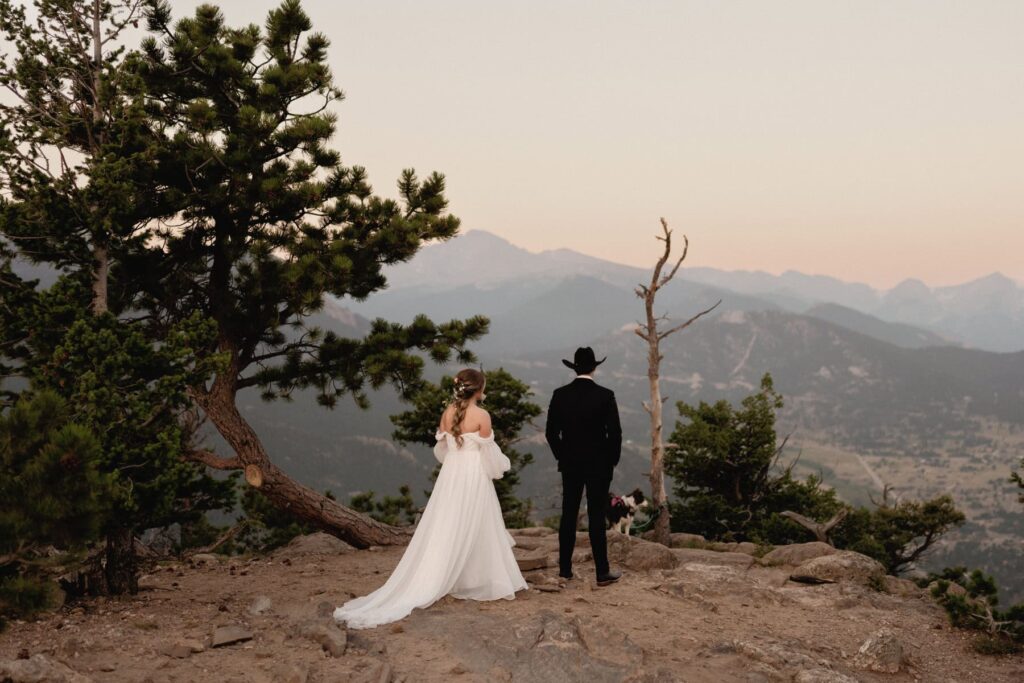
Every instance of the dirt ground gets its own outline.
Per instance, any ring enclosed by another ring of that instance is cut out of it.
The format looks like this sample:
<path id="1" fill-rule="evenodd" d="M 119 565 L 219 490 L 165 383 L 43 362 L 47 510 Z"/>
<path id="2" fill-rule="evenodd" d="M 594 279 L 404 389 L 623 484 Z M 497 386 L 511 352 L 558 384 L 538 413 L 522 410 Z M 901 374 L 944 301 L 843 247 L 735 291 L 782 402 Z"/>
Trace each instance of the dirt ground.
<path id="1" fill-rule="evenodd" d="M 310 541 L 265 557 L 165 563 L 143 578 L 139 595 L 74 603 L 32 622 L 14 622 L 0 637 L 0 660 L 43 654 L 94 681 L 167 683 L 196 681 L 309 683 L 415 681 L 690 681 L 902 681 L 999 683 L 1024 680 L 1024 658 L 981 656 L 970 649 L 971 634 L 949 628 L 943 613 L 924 594 L 899 597 L 848 584 L 803 585 L 788 581 L 788 570 L 700 559 L 669 569 L 627 571 L 620 583 L 599 589 L 593 582 L 591 562 L 579 564 L 576 578 L 561 587 L 550 568 L 524 572 L 533 587 L 510 601 L 475 603 L 446 598 L 396 624 L 348 633 L 344 653 L 334 657 L 309 635 L 309 623 L 328 623 L 327 610 L 382 584 L 404 549 L 338 550 L 329 543 Z M 855 656 L 864 640 L 883 626 L 891 629 L 902 643 L 906 664 L 898 674 L 877 673 L 856 667 Z M 214 628 L 234 624 L 252 632 L 252 639 L 222 647 L 210 647 Z"/>

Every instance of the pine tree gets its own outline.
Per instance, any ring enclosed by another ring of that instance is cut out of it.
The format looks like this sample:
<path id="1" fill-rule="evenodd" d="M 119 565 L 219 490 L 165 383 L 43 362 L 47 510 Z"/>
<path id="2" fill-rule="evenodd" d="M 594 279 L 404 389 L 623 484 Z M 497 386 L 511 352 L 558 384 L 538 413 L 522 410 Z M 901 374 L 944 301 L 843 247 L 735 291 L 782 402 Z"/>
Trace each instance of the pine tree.
<path id="1" fill-rule="evenodd" d="M 411 495 L 411 488 L 407 485 L 401 485 L 397 496 L 384 495 L 382 499 L 378 500 L 374 491 L 367 491 L 352 496 L 350 503 L 352 508 L 366 514 L 379 521 L 393 525 L 410 525 L 416 522 L 419 511 Z"/>
<path id="2" fill-rule="evenodd" d="M 27 290 L 19 300 L 3 307 L 10 315 L 0 311 L 0 343 L 15 362 L 15 373 L 34 388 L 54 391 L 66 400 L 69 417 L 79 424 L 88 426 L 101 445 L 98 467 L 112 482 L 108 492 L 109 512 L 104 523 L 105 551 L 82 577 L 80 590 L 93 593 L 122 593 L 136 590 L 138 570 L 134 554 L 134 537 L 144 529 L 192 522 L 212 509 L 231 509 L 234 498 L 234 481 L 210 478 L 203 466 L 182 456 L 193 447 L 194 429 L 187 419 L 190 403 L 186 390 L 190 385 L 204 380 L 222 359 L 215 355 L 196 359 L 194 349 L 208 345 L 213 335 L 212 324 L 194 315 L 172 328 L 158 344 L 149 340 L 136 320 L 119 320 L 110 312 L 94 315 L 86 311 L 91 292 L 88 283 L 69 274 L 45 291 Z"/>
<path id="3" fill-rule="evenodd" d="M 821 487 L 821 481 L 814 476 L 802 481 L 792 477 L 791 467 L 779 467 L 778 462 L 786 441 L 780 444 L 775 429 L 776 412 L 782 408 L 783 398 L 775 391 L 771 376 L 767 374 L 762 378 L 760 390 L 744 399 L 738 409 L 725 400 L 710 404 L 702 401 L 695 407 L 680 401 L 678 408 L 686 422 L 677 422 L 666 456 L 666 471 L 673 479 L 676 500 L 672 517 L 675 530 L 701 534 L 711 539 L 744 540 L 767 543 L 784 543 L 804 541 L 807 532 L 782 516 L 782 512 L 793 511 L 813 519 L 830 517 L 842 508 L 833 491 Z"/>
<path id="4" fill-rule="evenodd" d="M 24 395 L 11 407 L 0 413 L 0 625 L 5 616 L 23 616 L 48 605 L 56 585 L 45 570 L 54 564 L 47 547 L 65 552 L 80 550 L 89 542 L 97 538 L 108 511 L 109 478 L 100 469 L 101 448 L 99 442 L 88 429 L 69 421 L 70 413 L 64 401 L 56 393 L 43 391 Z"/>
<path id="5" fill-rule="evenodd" d="M 514 492 L 520 481 L 520 472 L 533 461 L 532 453 L 522 453 L 514 447 L 520 441 L 523 428 L 543 410 L 529 399 L 533 394 L 531 388 L 503 369 L 486 371 L 486 400 L 482 405 L 490 414 L 496 442 L 512 463 L 511 469 L 500 479 L 494 482 L 506 524 L 510 527 L 521 527 L 530 525 L 531 502 L 517 497 Z M 431 447 L 436 443 L 435 438 L 441 415 L 452 398 L 453 378 L 445 375 L 438 384 L 428 383 L 413 397 L 413 409 L 391 417 L 397 428 L 392 436 L 401 443 L 420 443 Z"/>
<path id="6" fill-rule="evenodd" d="M 132 71 L 141 79 L 155 159 L 154 205 L 171 208 L 175 220 L 162 223 L 145 249 L 139 248 L 124 264 L 137 293 L 132 301 L 150 338 L 161 339 L 169 327 L 197 314 L 214 322 L 215 335 L 205 352 L 224 357 L 211 382 L 197 382 L 188 389 L 192 399 L 234 452 L 227 457 L 196 448 L 188 456 L 215 469 L 245 469 L 246 477 L 271 502 L 357 546 L 404 542 L 409 532 L 383 525 L 295 482 L 275 465 L 235 403 L 239 392 L 258 388 L 266 399 L 289 397 L 296 390 L 311 389 L 328 408 L 346 394 L 367 406 L 368 389 L 391 384 L 408 397 L 420 386 L 424 355 L 440 363 L 456 355 L 462 363 L 473 359 L 464 344 L 486 332 L 487 320 L 479 317 L 437 325 L 423 316 L 406 326 L 376 320 L 366 339 L 348 339 L 313 327 L 307 318 L 322 308 L 326 296 L 364 298 L 385 285 L 382 267 L 411 258 L 425 241 L 455 236 L 459 221 L 447 213 L 444 178 L 436 173 L 420 181 L 411 169 L 398 182 L 399 202 L 374 195 L 363 168 L 342 166 L 339 154 L 328 146 L 336 125 L 330 107 L 341 98 L 326 63 L 327 37 L 310 31 L 312 23 L 296 0 L 287 0 L 268 15 L 265 27 L 228 28 L 219 10 L 206 4 L 172 26 L 168 2 L 154 3 L 147 26 L 161 38 L 148 38 Z"/>
<path id="7" fill-rule="evenodd" d="M 31 14 L 24 3 L 0 0 L 0 36 L 13 50 L 0 61 L 0 86 L 7 94 L 0 102 L 0 185 L 6 194 L 0 232 L 19 248 L 19 256 L 83 274 L 89 280 L 91 310 L 97 314 L 107 311 L 112 252 L 145 237 L 145 224 L 153 211 L 143 179 L 149 166 L 139 99 L 130 70 L 124 68 L 127 51 L 119 42 L 126 28 L 138 25 L 142 3 L 137 0 L 50 0 L 34 2 Z"/>

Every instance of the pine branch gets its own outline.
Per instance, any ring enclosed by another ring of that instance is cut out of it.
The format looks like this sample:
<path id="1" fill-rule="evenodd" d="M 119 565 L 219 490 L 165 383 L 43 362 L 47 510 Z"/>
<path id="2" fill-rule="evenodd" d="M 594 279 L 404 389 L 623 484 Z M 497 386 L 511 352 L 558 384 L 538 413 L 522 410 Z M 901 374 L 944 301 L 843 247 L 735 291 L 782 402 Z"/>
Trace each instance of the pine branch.
<path id="1" fill-rule="evenodd" d="M 203 464 L 211 468 L 219 470 L 233 470 L 242 469 L 243 464 L 237 456 L 228 458 L 224 458 L 217 455 L 211 451 L 204 449 L 190 451 L 184 455 L 189 460 Z"/>

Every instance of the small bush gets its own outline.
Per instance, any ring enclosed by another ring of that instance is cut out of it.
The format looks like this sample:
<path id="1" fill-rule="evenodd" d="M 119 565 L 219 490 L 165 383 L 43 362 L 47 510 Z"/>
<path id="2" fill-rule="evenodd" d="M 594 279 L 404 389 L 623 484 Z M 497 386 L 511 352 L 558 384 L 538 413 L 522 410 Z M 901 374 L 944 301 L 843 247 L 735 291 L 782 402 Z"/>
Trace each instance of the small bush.
<path id="1" fill-rule="evenodd" d="M 979 570 L 968 571 L 963 567 L 948 568 L 937 574 L 931 574 L 924 582 L 935 584 L 930 593 L 946 611 L 952 625 L 964 629 L 983 631 L 983 635 L 979 636 L 972 645 L 977 652 L 985 654 L 1008 654 L 1024 650 L 1024 604 L 1012 606 L 1006 611 L 998 609 L 998 590 L 994 579 Z M 953 585 L 959 585 L 964 591 L 951 591 Z"/>

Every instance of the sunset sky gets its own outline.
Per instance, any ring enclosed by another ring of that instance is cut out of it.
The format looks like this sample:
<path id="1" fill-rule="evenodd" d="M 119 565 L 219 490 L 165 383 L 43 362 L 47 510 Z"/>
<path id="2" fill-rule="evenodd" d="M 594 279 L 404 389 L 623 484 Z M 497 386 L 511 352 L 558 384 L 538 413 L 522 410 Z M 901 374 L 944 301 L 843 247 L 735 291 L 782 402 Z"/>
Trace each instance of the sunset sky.
<path id="1" fill-rule="evenodd" d="M 519 0 L 506 2 L 305 0 L 316 27 L 332 38 L 331 63 L 348 99 L 340 105 L 339 145 L 346 163 L 365 165 L 377 190 L 390 195 L 401 167 L 447 174 L 453 210 L 467 229 L 487 229 L 531 250 L 565 247 L 635 265 L 649 265 L 658 250 L 653 238 L 661 215 L 691 238 L 691 264 L 775 272 L 793 269 L 888 287 L 910 276 L 934 285 L 952 284 L 997 271 L 1024 281 L 1024 2 L 997 0 L 697 2 Z M 226 0 L 220 3 L 231 23 L 263 22 L 270 0 Z M 177 17 L 199 3 L 175 0 Z"/>

